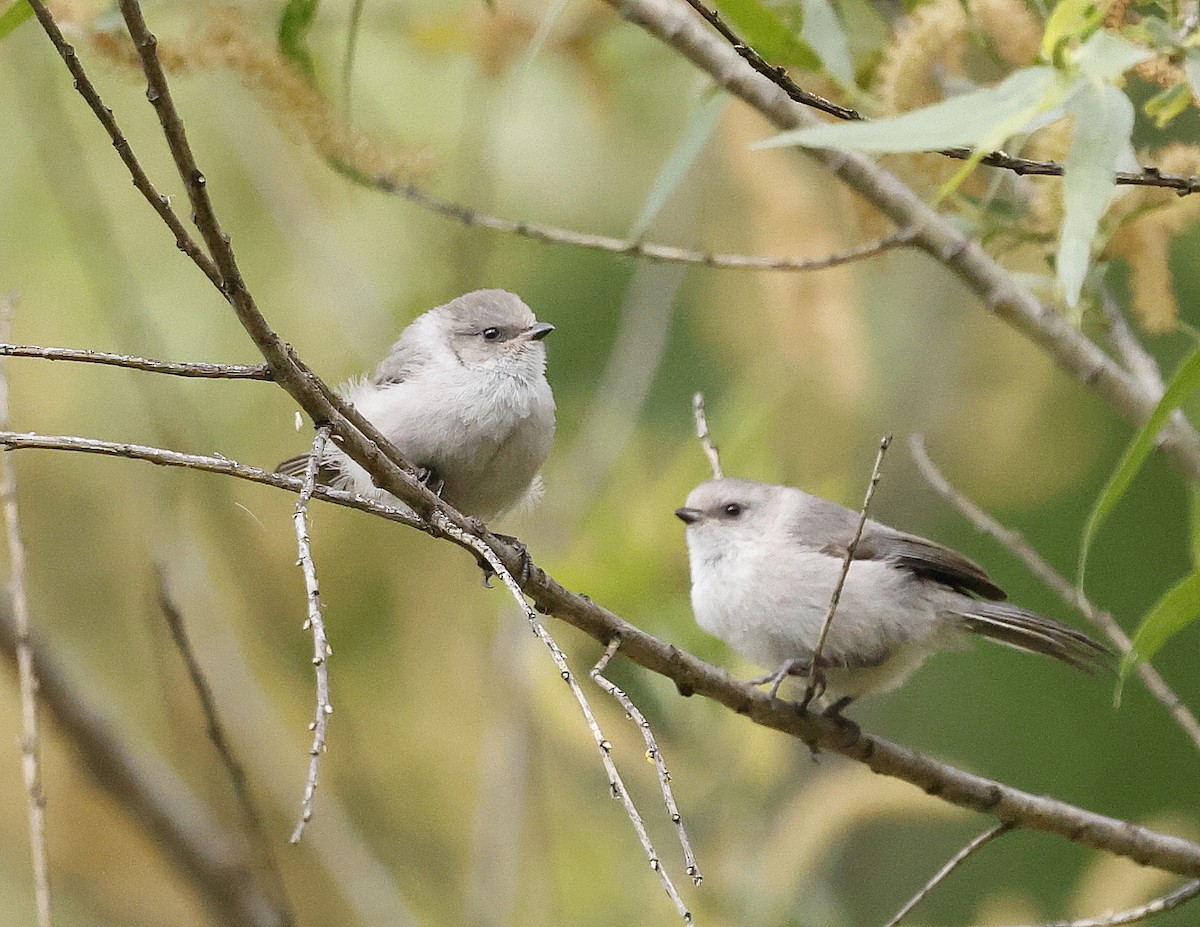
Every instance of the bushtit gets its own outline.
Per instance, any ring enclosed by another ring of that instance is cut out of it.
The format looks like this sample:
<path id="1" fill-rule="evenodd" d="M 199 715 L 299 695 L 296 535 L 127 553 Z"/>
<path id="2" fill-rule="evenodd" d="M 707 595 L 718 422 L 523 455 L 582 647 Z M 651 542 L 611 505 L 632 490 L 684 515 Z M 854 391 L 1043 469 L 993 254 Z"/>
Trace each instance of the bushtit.
<path id="1" fill-rule="evenodd" d="M 538 320 L 521 298 L 497 288 L 470 292 L 422 314 L 409 324 L 372 375 L 350 382 L 341 393 L 392 442 L 407 460 L 422 470 L 426 483 L 462 513 L 489 521 L 518 506 L 536 501 L 543 489 L 538 472 L 549 452 L 555 431 L 555 401 L 545 376 L 546 354 L 542 341 L 555 327 Z M 392 497 L 375 487 L 364 469 L 331 446 L 322 461 L 321 482 L 375 498 Z M 280 463 L 278 472 L 302 475 L 309 456 L 301 455 Z"/>
<path id="2" fill-rule="evenodd" d="M 793 488 L 738 479 L 720 479 L 700 484 L 675 513 L 685 523 L 692 581 L 691 600 L 698 624 L 750 660 L 775 673 L 755 682 L 780 681 L 787 673 L 808 675 L 812 656 L 848 546 L 858 525 L 859 513 Z M 999 600 L 1006 596 L 977 563 L 936 543 L 869 520 L 865 523 L 817 669 L 833 702 L 829 710 L 835 715 L 854 698 L 899 687 L 933 652 L 963 648 L 972 633 L 1024 651 L 1046 654 L 1089 673 L 1106 664 L 1111 654 L 1081 631 Z"/>

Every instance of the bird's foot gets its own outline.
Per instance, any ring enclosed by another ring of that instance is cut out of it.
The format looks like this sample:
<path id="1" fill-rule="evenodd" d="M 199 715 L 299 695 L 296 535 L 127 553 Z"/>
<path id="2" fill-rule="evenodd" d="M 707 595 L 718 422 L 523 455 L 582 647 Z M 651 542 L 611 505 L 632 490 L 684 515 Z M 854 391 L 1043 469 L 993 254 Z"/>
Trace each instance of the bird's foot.
<path id="1" fill-rule="evenodd" d="M 848 737 L 851 742 L 858 739 L 861 734 L 861 729 L 857 723 L 843 715 L 842 711 L 852 703 L 853 697 L 844 695 L 823 711 L 823 716 L 835 722 L 838 726 Z"/>
<path id="2" fill-rule="evenodd" d="M 820 698 L 826 692 L 826 679 L 820 667 L 812 668 L 807 672 L 808 680 L 804 695 L 799 705 L 801 711 L 807 711 L 810 704 L 815 700 Z"/>
<path id="3" fill-rule="evenodd" d="M 778 691 L 785 679 L 792 675 L 809 675 L 809 664 L 802 658 L 790 658 L 785 661 L 772 673 L 746 681 L 748 685 L 757 686 L 770 684 L 768 695 L 772 701 L 776 700 Z M 808 704 L 806 700 L 802 709 Z"/>
<path id="4" fill-rule="evenodd" d="M 529 580 L 532 574 L 532 561 L 526 545 L 516 537 L 498 533 L 492 533 L 495 538 L 516 549 L 520 565 L 513 577 L 522 588 Z M 496 574 L 490 563 L 481 556 L 477 556 L 477 563 L 483 573 L 483 584 L 485 588 L 493 588 L 490 580 Z M 482 520 L 475 516 L 469 516 L 468 521 L 477 535 L 487 531 L 486 526 Z"/>
<path id="5" fill-rule="evenodd" d="M 436 471 L 431 467 L 423 467 L 418 469 L 417 474 L 418 481 L 434 494 L 440 498 L 445 486 L 445 481 L 437 475 Z"/>

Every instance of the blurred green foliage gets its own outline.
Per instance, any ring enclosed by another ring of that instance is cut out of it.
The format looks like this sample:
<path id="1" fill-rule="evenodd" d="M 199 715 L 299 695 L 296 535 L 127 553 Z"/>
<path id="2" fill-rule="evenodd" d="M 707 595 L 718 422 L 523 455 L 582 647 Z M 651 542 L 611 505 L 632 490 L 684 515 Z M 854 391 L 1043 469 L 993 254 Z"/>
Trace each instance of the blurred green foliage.
<path id="1" fill-rule="evenodd" d="M 509 287 L 558 328 L 547 344 L 561 422 L 541 507 L 507 524 L 553 576 L 652 632 L 744 676 L 756 672 L 692 624 L 682 528 L 670 514 L 708 470 L 691 431 L 690 394 L 703 389 L 728 473 L 795 484 L 857 506 L 880 433 L 927 432 L 932 454 L 959 486 L 1068 571 L 1091 505 L 1131 434 L 1105 406 L 977 304 L 948 274 L 923 257 L 897 253 L 837 270 L 793 275 L 667 267 L 467 228 L 340 177 L 235 77 L 202 69 L 172 85 L 212 193 L 259 305 L 297 352 L 333 383 L 368 369 L 415 314 L 475 286 Z M 24 451 L 16 457 L 38 634 L 140 754 L 160 753 L 229 828 L 236 822 L 229 793 L 154 600 L 153 563 L 162 562 L 267 818 L 301 924 L 404 924 L 403 905 L 423 924 L 609 925 L 676 922 L 608 786 L 577 708 L 502 591 L 482 589 L 475 564 L 455 548 L 354 512 L 318 506 L 312 531 L 332 645 L 333 716 L 315 818 L 299 848 L 285 846 L 301 797 L 314 695 L 289 496 L 207 475 L 72 455 Z M 484 211 L 615 235 L 629 230 L 708 92 L 689 65 L 610 13 L 589 3 L 568 6 L 537 57 L 516 66 L 545 9 L 542 4 L 408 1 L 367 5 L 353 74 L 356 123 L 437 154 L 431 190 Z M 706 880 L 684 893 L 700 924 L 844 925 L 882 923 L 965 840 L 989 822 L 765 731 L 617 659 L 611 673 L 653 722 Z M 252 362 L 255 353 L 231 314 L 136 194 L 43 35 L 27 23 L 0 45 L 0 288 L 20 293 L 14 340 L 180 359 Z M 934 660 L 902 691 L 852 712 L 866 728 L 1023 788 L 1195 837 L 1200 826 L 1190 788 L 1200 759 L 1160 706 L 1133 684 L 1115 711 L 1110 680 L 1081 678 L 1052 663 L 983 646 Z M 116 370 L 28 360 L 10 362 L 15 429 L 143 442 L 269 466 L 308 444 L 286 395 L 271 384 L 179 381 Z M 770 128 L 735 102 L 645 237 L 714 250 L 817 257 L 875 235 L 828 179 L 795 152 L 749 152 Z M 62 925 L 201 923 L 203 910 L 144 833 L 106 800 L 52 729 L 44 749 L 57 914 Z M 1167 878 L 1035 834 L 999 841 L 925 902 L 912 923 L 1016 922 L 1130 905 L 1170 886 Z M 1186 492 L 1173 472 L 1153 458 L 1112 513 L 1090 556 L 1089 591 L 1127 627 L 1190 567 Z M 922 484 L 898 443 L 886 464 L 874 514 L 981 558 L 1018 603 L 1078 621 L 997 547 L 957 520 Z M 81 55 L 153 177 L 182 204 L 140 77 L 81 48 Z M 682 884 L 682 863 L 639 737 L 616 705 L 586 686 L 666 866 Z M 32 921 L 18 752 L 0 764 L 0 923 Z M 1188 704 L 1200 705 L 1193 626 L 1155 660 Z M 338 60 L 347 10 L 323 3 L 306 39 L 318 63 Z M 1177 246 L 1178 299 L 1193 324 L 1200 291 L 1195 233 Z M 602 649 L 570 628 L 548 624 L 582 675 Z M 184 5 L 154 4 L 147 13 L 162 34 L 187 34 Z M 241 13 L 266 42 L 275 35 L 279 5 L 245 4 Z M 1190 346 L 1183 335 L 1154 338 L 1149 347 L 1173 364 Z M 8 681 L 2 729 L 17 732 L 16 683 Z M 1192 922 L 1187 910 L 1158 920 L 1165 927 Z"/>

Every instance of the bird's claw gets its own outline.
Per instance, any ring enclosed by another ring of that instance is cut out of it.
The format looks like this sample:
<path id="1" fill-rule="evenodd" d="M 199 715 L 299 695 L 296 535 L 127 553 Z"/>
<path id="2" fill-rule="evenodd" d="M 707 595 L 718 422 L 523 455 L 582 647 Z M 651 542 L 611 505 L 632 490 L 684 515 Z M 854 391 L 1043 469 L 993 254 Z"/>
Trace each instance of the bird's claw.
<path id="1" fill-rule="evenodd" d="M 422 467 L 417 472 L 418 481 L 428 489 L 435 495 L 440 498 L 445 486 L 445 480 L 439 477 L 436 472 L 432 467 Z"/>
<path id="2" fill-rule="evenodd" d="M 770 684 L 768 696 L 772 702 L 776 700 L 779 689 L 786 678 L 791 675 L 809 675 L 808 663 L 801 658 L 789 658 L 772 673 L 749 680 L 748 685 L 757 686 Z M 806 707 L 807 700 L 802 707 Z"/>
<path id="3" fill-rule="evenodd" d="M 519 559 L 520 566 L 514 577 L 521 588 L 528 582 L 532 575 L 532 560 L 528 552 L 527 546 L 516 537 L 504 534 L 492 533 L 495 538 L 516 549 Z M 487 560 L 480 556 L 477 560 L 478 565 L 483 572 L 483 584 L 485 588 L 493 588 L 490 580 L 495 575 L 495 571 Z M 486 531 L 486 527 L 482 521 L 473 515 L 467 519 L 477 534 Z"/>

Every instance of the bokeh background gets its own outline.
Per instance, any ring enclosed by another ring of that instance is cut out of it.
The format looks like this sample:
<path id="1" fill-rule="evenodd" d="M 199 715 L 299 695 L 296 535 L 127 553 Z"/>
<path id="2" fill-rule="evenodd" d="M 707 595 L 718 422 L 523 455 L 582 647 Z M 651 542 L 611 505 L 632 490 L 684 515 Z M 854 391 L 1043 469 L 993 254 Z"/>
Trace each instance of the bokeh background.
<path id="1" fill-rule="evenodd" d="M 1067 621 L 1080 621 L 997 546 L 974 533 L 926 488 L 906 454 L 906 436 L 918 431 L 953 481 L 1070 575 L 1086 515 L 1130 430 L 925 257 L 896 252 L 838 270 L 783 274 L 658 265 L 461 226 L 398 198 L 356 186 L 329 168 L 289 109 L 228 69 L 196 65 L 172 85 L 212 193 L 260 308 L 303 358 L 333 382 L 369 369 L 416 313 L 481 285 L 511 288 L 558 329 L 547 342 L 560 422 L 541 507 L 507 523 L 551 574 L 651 632 L 745 676 L 757 672 L 692 624 L 683 529 L 671 512 L 708 470 L 692 431 L 690 394 L 703 389 L 728 473 L 794 484 L 857 508 L 881 434 L 897 434 L 875 502 L 876 517 L 952 544 L 984 562 L 1016 601 Z M 332 645 L 333 714 L 315 817 L 300 847 L 287 846 L 305 774 L 314 688 L 288 494 L 203 474 L 56 452 L 15 455 L 38 638 L 138 756 L 154 758 L 198 796 L 198 818 L 237 828 L 231 795 L 156 603 L 154 564 L 162 564 L 263 812 L 301 925 L 667 925 L 677 920 L 608 787 L 588 733 L 550 661 L 501 590 L 483 589 L 475 563 L 456 548 L 352 511 L 317 506 L 312 531 Z M 570 3 L 534 48 L 547 4 L 379 0 L 366 6 L 353 77 L 353 120 L 440 195 L 490 213 L 621 236 L 634 227 L 667 160 L 713 103 L 695 70 L 600 4 Z M 706 880 L 683 890 L 699 924 L 880 925 L 967 839 L 991 823 L 764 729 L 617 659 L 611 674 L 653 722 Z M 178 359 L 254 363 L 258 358 L 229 310 L 143 203 L 36 23 L 26 23 L 0 45 L 0 289 L 20 293 L 12 340 Z M 985 645 L 933 660 L 902 691 L 854 708 L 863 727 L 1010 784 L 1197 838 L 1197 751 L 1135 682 L 1115 709 L 1113 679 L 1084 678 L 1050 662 Z M 308 446 L 288 397 L 272 384 L 184 381 L 106 368 L 19 359 L 10 363 L 14 428 L 146 443 L 268 466 Z M 799 153 L 748 151 L 770 128 L 732 101 L 646 234 L 653 241 L 755 254 L 820 256 L 877 235 L 858 207 Z M 205 909 L 141 827 L 101 793 L 51 724 L 44 742 L 50 847 L 58 922 L 80 926 L 206 923 Z M 922 905 L 912 924 L 1023 923 L 1132 905 L 1170 888 L 1173 880 L 1048 837 L 1019 832 L 989 847 Z M 1089 565 L 1089 592 L 1128 628 L 1189 565 L 1188 495 L 1174 472 L 1153 460 L 1104 529 Z M 0 720 L 0 924 L 33 921 L 15 677 L 5 670 Z M 152 175 L 186 212 L 139 75 L 82 39 L 81 56 Z M 688 881 L 637 732 L 601 691 L 585 686 L 675 881 Z M 324 4 L 311 37 L 319 80 L 337 96 L 348 8 Z M 1200 705 L 1195 628 L 1177 637 L 1156 662 L 1189 705 Z M 183 43 L 216 8 L 148 3 L 151 26 Z M 1195 234 L 1176 243 L 1176 292 L 1193 322 L 1200 278 Z M 240 6 L 247 36 L 269 49 L 280 4 Z M 582 674 L 601 647 L 560 623 L 548 625 Z M 1149 341 L 1169 370 L 1190 344 L 1180 333 Z M 1157 921 L 1167 927 L 1195 922 L 1186 909 Z"/>

